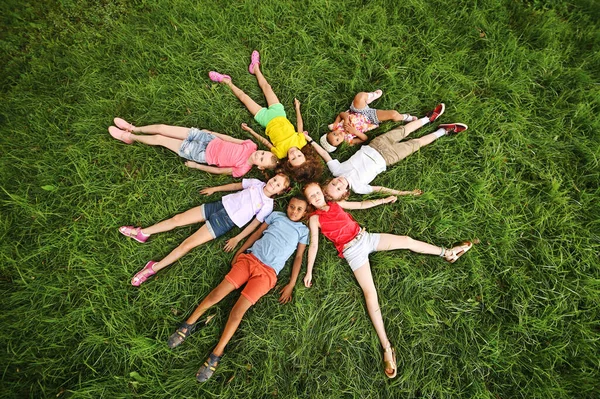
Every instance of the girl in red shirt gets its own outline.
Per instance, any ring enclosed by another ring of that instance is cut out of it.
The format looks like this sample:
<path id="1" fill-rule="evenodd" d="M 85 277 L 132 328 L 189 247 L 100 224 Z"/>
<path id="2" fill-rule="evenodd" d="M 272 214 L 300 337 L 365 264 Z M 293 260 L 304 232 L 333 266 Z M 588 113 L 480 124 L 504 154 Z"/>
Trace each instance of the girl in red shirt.
<path id="1" fill-rule="evenodd" d="M 304 194 L 308 201 L 316 210 L 309 219 L 310 236 L 310 243 L 307 262 L 307 271 L 303 283 L 309 288 L 312 284 L 312 270 L 318 249 L 318 233 L 320 228 L 326 237 L 334 243 L 339 256 L 347 260 L 364 294 L 368 312 L 384 351 L 384 360 L 385 374 L 390 378 L 395 378 L 397 371 L 395 351 L 387 337 L 371 272 L 368 256 L 371 252 L 401 249 L 408 249 L 414 252 L 440 256 L 453 263 L 473 246 L 471 242 L 465 242 L 450 249 L 436 246 L 404 236 L 389 234 L 379 234 L 369 233 L 356 222 L 344 209 L 367 209 L 376 206 L 396 202 L 397 196 L 391 196 L 381 199 L 358 202 L 343 201 L 337 202 L 326 202 L 321 187 L 316 183 L 310 183 L 304 187 Z"/>

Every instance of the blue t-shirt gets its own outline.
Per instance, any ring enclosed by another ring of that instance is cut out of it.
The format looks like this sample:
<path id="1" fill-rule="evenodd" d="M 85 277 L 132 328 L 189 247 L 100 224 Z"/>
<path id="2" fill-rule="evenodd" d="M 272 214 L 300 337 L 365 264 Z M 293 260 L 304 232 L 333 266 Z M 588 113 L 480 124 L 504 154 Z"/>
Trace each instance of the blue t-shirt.
<path id="1" fill-rule="evenodd" d="M 278 211 L 270 213 L 264 221 L 269 225 L 260 239 L 255 242 L 249 250 L 255 256 L 263 263 L 273 268 L 277 275 L 282 270 L 286 262 L 296 249 L 298 243 L 308 244 L 309 230 L 307 226 L 300 222 L 294 222 L 289 219 L 286 214 Z"/>

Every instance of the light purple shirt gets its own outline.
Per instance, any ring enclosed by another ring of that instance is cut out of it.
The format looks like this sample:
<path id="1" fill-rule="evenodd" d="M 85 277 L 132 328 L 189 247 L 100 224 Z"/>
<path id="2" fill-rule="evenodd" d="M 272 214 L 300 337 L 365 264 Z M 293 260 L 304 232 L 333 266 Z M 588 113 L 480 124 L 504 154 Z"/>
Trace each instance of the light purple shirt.
<path id="1" fill-rule="evenodd" d="M 238 227 L 242 227 L 250 221 L 255 216 L 262 223 L 267 216 L 273 211 L 273 200 L 264 194 L 263 189 L 267 184 L 257 179 L 243 179 L 242 184 L 243 190 L 223 197 L 222 202 L 226 212 L 231 219 Z"/>

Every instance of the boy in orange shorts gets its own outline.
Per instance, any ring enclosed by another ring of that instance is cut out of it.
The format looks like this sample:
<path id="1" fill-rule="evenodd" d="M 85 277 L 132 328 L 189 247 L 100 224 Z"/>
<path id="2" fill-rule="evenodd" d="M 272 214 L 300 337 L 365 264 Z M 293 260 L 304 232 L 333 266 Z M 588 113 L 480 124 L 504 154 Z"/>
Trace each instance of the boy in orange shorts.
<path id="1" fill-rule="evenodd" d="M 272 212 L 236 253 L 233 259 L 231 271 L 227 274 L 222 282 L 205 297 L 192 314 L 170 337 L 168 343 L 169 347 L 174 348 L 182 343 L 193 331 L 197 320 L 212 306 L 219 302 L 232 291 L 246 284 L 231 312 L 220 340 L 196 375 L 198 382 L 204 382 L 211 377 L 224 353 L 225 347 L 237 329 L 246 311 L 273 288 L 277 281 L 277 275 L 291 255 L 296 251 L 289 283 L 281 291 L 279 302 L 283 304 L 289 302 L 301 267 L 304 252 L 308 242 L 309 230 L 301 221 L 306 214 L 308 203 L 304 198 L 295 197 L 290 200 L 287 209 L 287 216 L 281 212 Z"/>

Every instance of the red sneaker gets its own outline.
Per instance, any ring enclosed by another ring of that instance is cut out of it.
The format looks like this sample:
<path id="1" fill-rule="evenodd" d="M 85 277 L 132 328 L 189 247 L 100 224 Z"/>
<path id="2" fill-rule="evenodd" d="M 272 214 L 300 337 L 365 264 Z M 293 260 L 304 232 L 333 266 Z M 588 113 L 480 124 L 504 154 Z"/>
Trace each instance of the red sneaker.
<path id="1" fill-rule="evenodd" d="M 440 124 L 438 127 L 446 130 L 446 134 L 453 133 L 458 133 L 464 131 L 468 129 L 468 125 L 461 123 L 451 123 L 449 124 Z"/>
<path id="2" fill-rule="evenodd" d="M 437 119 L 444 113 L 445 109 L 445 105 L 444 103 L 440 103 L 435 107 L 433 111 L 429 112 L 426 116 L 429 118 L 430 122 L 434 122 Z"/>

